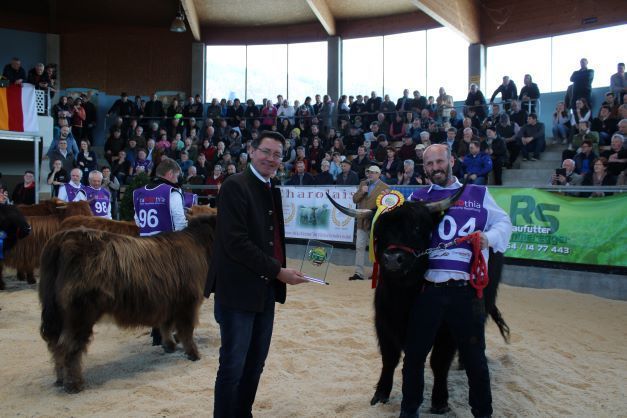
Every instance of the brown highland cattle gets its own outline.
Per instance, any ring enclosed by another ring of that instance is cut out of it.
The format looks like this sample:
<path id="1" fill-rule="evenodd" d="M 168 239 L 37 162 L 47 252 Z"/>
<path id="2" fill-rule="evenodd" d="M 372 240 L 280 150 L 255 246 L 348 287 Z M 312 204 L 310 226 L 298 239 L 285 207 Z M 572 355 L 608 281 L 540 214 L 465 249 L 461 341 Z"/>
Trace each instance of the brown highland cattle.
<path id="1" fill-rule="evenodd" d="M 68 393 L 80 392 L 84 386 L 81 365 L 81 358 L 92 336 L 94 324 L 105 314 L 109 314 L 120 327 L 159 327 L 162 335 L 162 346 L 166 352 L 173 352 L 176 346 L 171 333 L 175 330 L 189 360 L 199 360 L 199 353 L 193 339 L 193 332 L 197 322 L 210 259 L 215 227 L 215 216 L 199 216 L 189 221 L 188 227 L 181 231 L 163 233 L 155 236 L 138 238 L 82 228 L 59 232 L 53 236 L 45 246 L 41 259 L 39 294 L 42 310 L 41 336 L 46 342 L 55 364 L 57 386 L 62 384 Z"/>
<path id="2" fill-rule="evenodd" d="M 4 264 L 17 270 L 17 276 L 19 280 L 25 280 L 30 284 L 36 283 L 34 272 L 38 266 L 43 247 L 53 234 L 57 232 L 62 221 L 67 218 L 78 215 L 93 216 L 89 204 L 85 201 L 67 203 L 56 199 L 34 205 L 23 205 L 17 206 L 21 213 L 25 215 L 28 222 L 31 226 L 31 234 L 18 242 L 4 261 Z M 3 266 L 0 261 L 0 277 L 1 279 Z"/>
<path id="3" fill-rule="evenodd" d="M 80 215 L 82 216 L 73 216 L 61 222 L 59 229 L 61 231 L 82 227 L 115 233 L 128 236 L 139 237 L 139 228 L 134 222 L 128 221 L 117 221 L 101 217 Z"/>

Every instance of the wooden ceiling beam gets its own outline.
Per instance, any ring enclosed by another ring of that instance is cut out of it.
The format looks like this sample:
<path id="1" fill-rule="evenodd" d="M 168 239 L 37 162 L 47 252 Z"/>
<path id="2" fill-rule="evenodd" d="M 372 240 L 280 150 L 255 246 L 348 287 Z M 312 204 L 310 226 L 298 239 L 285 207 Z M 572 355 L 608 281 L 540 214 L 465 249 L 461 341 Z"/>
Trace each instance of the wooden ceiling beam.
<path id="1" fill-rule="evenodd" d="M 449 28 L 455 31 L 465 38 L 471 44 L 480 42 L 480 12 L 479 5 L 476 0 L 451 0 L 447 1 L 433 0 L 410 0 L 414 5 L 423 12 L 444 26 Z"/>
<path id="2" fill-rule="evenodd" d="M 330 37 L 336 35 L 336 30 L 335 19 L 325 0 L 305 0 L 322 25 Z"/>
<path id="3" fill-rule="evenodd" d="M 194 3 L 194 0 L 181 0 L 182 5 L 193 36 L 196 41 L 200 41 L 201 37 L 200 26 L 198 17 Z"/>

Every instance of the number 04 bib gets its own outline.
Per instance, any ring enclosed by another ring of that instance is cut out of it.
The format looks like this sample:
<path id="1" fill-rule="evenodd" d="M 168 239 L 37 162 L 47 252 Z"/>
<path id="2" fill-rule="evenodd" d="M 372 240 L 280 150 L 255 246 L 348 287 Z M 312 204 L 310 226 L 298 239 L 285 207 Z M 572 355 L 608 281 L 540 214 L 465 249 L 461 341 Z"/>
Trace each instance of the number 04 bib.
<path id="1" fill-rule="evenodd" d="M 484 207 L 485 188 L 472 185 L 468 185 L 458 200 L 453 203 L 444 216 L 437 228 L 432 234 L 431 247 L 435 247 L 442 243 L 448 243 L 456 238 L 466 236 L 476 231 L 484 231 L 487 220 L 487 211 Z M 469 243 L 465 242 L 444 250 L 432 252 L 430 256 L 429 269 L 434 270 L 457 271 L 467 274 L 470 270 L 472 251 Z M 454 194 L 459 189 L 431 189 L 425 188 L 414 191 L 410 200 L 429 202 L 442 200 Z"/>

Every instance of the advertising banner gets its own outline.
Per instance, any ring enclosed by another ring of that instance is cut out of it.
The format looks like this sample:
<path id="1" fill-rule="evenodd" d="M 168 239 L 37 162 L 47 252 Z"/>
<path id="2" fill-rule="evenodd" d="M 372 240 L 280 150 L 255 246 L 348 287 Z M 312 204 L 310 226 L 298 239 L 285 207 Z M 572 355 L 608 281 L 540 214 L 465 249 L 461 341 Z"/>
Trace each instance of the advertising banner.
<path id="1" fill-rule="evenodd" d="M 343 187 L 329 186 L 311 187 L 281 186 L 285 231 L 286 238 L 312 239 L 339 242 L 353 242 L 355 219 L 343 214 L 334 208 L 326 196 L 327 192 L 340 204 L 346 207 L 355 208 L 352 197 L 357 189 L 355 186 Z"/>
<path id="2" fill-rule="evenodd" d="M 627 267 L 627 194 L 617 194 L 613 196 L 600 198 L 589 198 L 571 197 L 530 188 L 522 189 L 490 188 L 490 192 L 500 206 L 508 212 L 513 225 L 513 232 L 508 250 L 505 255 L 509 257 L 572 263 L 618 266 Z"/>

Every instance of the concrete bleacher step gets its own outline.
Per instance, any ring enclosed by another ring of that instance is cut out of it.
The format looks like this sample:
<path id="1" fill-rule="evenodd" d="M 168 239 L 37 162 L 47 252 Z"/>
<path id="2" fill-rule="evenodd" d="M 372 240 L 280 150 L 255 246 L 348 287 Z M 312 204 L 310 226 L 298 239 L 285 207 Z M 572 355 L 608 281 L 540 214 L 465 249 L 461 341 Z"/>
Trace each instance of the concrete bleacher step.
<path id="1" fill-rule="evenodd" d="M 553 144 L 549 141 L 545 151 L 541 155 L 541 159 L 536 161 L 522 161 L 522 157 L 519 157 L 515 164 L 513 169 L 503 171 L 503 182 L 505 186 L 522 187 L 529 187 L 543 185 L 548 185 L 552 174 L 554 173 L 555 169 L 561 166 L 561 160 L 562 152 L 566 146 L 559 144 Z"/>

